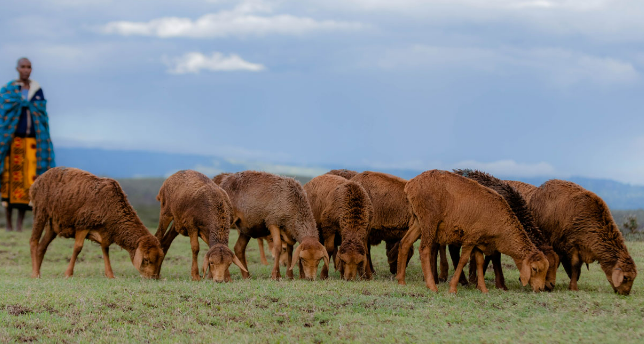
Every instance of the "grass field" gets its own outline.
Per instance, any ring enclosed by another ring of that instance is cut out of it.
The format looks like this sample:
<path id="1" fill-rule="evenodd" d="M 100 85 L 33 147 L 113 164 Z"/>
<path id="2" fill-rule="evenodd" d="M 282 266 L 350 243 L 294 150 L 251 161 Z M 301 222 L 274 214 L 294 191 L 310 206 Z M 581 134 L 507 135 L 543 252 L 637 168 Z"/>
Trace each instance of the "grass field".
<path id="1" fill-rule="evenodd" d="M 8 233 L 2 230 L 0 236 L 0 342 L 56 342 L 63 343 L 86 342 L 338 342 L 510 342 L 514 343 L 563 342 L 644 342 L 644 276 L 637 279 L 629 297 L 615 295 L 597 263 L 582 272 L 578 293 L 566 291 L 568 279 L 561 268 L 555 292 L 537 294 L 519 285 L 517 269 L 504 260 L 508 292 L 491 289 L 487 296 L 472 287 L 459 287 L 458 295 L 448 295 L 446 284 L 439 284 L 439 293 L 433 294 L 426 289 L 421 279 L 418 257 L 414 255 L 409 267 L 408 286 L 398 286 L 390 277 L 382 245 L 373 251 L 376 274 L 375 281 L 343 282 L 334 272 L 330 280 L 312 282 L 296 280 L 270 281 L 270 268 L 260 265 L 256 241 L 249 244 L 249 269 L 252 275 L 251 280 L 241 280 L 238 267 L 232 266 L 233 282 L 225 284 L 215 284 L 210 281 L 190 281 L 190 252 L 188 238 L 180 237 L 175 240 L 164 263 L 161 281 L 142 280 L 130 262 L 126 252 L 114 245 L 111 256 L 116 279 L 110 280 L 103 277 L 103 263 L 99 245 L 87 242 L 76 266 L 74 277 L 65 280 L 63 273 L 71 255 L 73 239 L 55 239 L 45 257 L 41 279 L 32 279 L 28 242 L 30 232 Z M 628 246 L 638 266 L 644 266 L 644 242 L 629 242 Z M 487 275 L 488 288 L 494 287 L 491 268 Z M 231 248 L 237 236 L 234 230 L 231 234 Z M 206 245 L 202 243 L 201 258 L 206 251 Z"/>

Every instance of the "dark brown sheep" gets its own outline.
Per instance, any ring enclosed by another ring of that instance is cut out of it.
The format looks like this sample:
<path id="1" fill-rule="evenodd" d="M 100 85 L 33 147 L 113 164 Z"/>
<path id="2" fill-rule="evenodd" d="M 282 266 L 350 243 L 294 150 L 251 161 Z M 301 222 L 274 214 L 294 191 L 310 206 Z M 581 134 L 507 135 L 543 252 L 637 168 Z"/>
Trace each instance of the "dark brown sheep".
<path id="1" fill-rule="evenodd" d="M 373 207 L 370 199 L 364 188 L 357 183 L 336 175 L 325 174 L 314 178 L 304 185 L 320 235 L 320 241 L 323 242 L 329 256 L 335 255 L 336 249 L 336 236 L 341 237 L 338 253 L 338 262 L 342 277 L 347 280 L 352 280 L 358 275 L 370 279 L 372 274 L 367 260 L 368 230 L 370 220 L 373 215 Z M 324 268 L 321 273 L 321 278 L 328 278 L 328 269 Z"/>
<path id="2" fill-rule="evenodd" d="M 114 242 L 129 252 L 133 264 L 144 278 L 158 278 L 164 255 L 159 242 L 148 230 L 140 220 L 117 181 L 109 178 L 99 178 L 87 172 L 74 168 L 56 167 L 39 176 L 30 189 L 30 197 L 33 203 L 34 221 L 30 245 L 32 261 L 32 277 L 40 277 L 40 269 L 44 255 L 48 246 L 57 235 L 66 238 L 75 238 L 73 253 L 68 267 L 65 273 L 66 278 L 72 276 L 76 259 L 83 247 L 84 240 L 88 239 L 99 243 L 102 249 L 105 266 L 105 275 L 109 278 L 114 278 L 109 258 L 109 246 Z M 42 232 L 46 228 L 45 234 L 41 241 Z"/>
<path id="3" fill-rule="evenodd" d="M 518 219 L 526 233 L 530 239 L 540 251 L 544 253 L 549 263 L 549 268 L 546 277 L 546 290 L 550 291 L 554 288 L 556 280 L 556 272 L 559 265 L 559 258 L 536 224 L 533 216 L 524 198 L 516 189 L 505 182 L 491 175 L 484 172 L 466 169 L 464 170 L 456 169 L 454 173 L 472 180 L 495 191 L 504 198 Z M 492 260 L 495 272 L 496 288 L 507 290 L 504 281 L 499 253 L 495 252 L 492 256 L 489 256 Z M 476 281 L 476 261 L 471 259 L 470 268 L 470 282 Z M 484 272 L 487 265 L 484 265 Z"/>
<path id="4" fill-rule="evenodd" d="M 450 292 L 455 293 L 463 267 L 470 258 L 470 253 L 474 251 L 478 269 L 478 288 L 483 292 L 487 292 L 482 269 L 485 255 L 498 251 L 513 258 L 520 272 L 521 281 L 524 286 L 529 283 L 536 292 L 544 289 L 548 262 L 544 254 L 532 243 L 508 204 L 499 194 L 468 179 L 447 171 L 431 170 L 423 173 L 409 181 L 405 187 L 405 192 L 412 207 L 415 220 L 421 231 L 421 240 L 420 249 L 421 263 L 427 287 L 434 291 L 437 289 L 431 269 L 430 259 L 431 251 L 437 249 L 436 245 L 461 244 L 462 253 L 454 276 L 450 282 Z M 404 264 L 397 277 L 400 283 L 404 284 Z"/>
<path id="5" fill-rule="evenodd" d="M 358 172 L 346 169 L 334 169 L 326 173 L 328 175 L 334 175 L 339 176 L 346 179 L 350 179 L 357 175 L 359 173 Z"/>
<path id="6" fill-rule="evenodd" d="M 503 181 L 505 182 L 511 186 L 522 195 L 526 202 L 529 203 L 531 197 L 534 192 L 536 191 L 537 187 L 531 184 L 525 183 L 520 181 L 516 181 L 507 180 Z"/>
<path id="7" fill-rule="evenodd" d="M 230 281 L 229 267 L 232 262 L 243 270 L 247 270 L 239 260 L 228 247 L 229 233 L 232 216 L 232 206 L 226 193 L 209 178 L 200 172 L 185 169 L 174 174 L 165 180 L 159 191 L 157 199 L 161 204 L 159 222 L 159 226 L 155 235 L 160 241 L 165 255 L 176 237 L 181 234 L 190 238 L 192 253 L 192 260 L 191 275 L 193 280 L 200 280 L 198 264 L 199 244 L 199 237 L 209 245 L 209 250 L 205 255 L 203 269 L 205 278 L 209 269 L 212 279 L 216 282 Z M 173 227 L 165 233 L 171 222 Z"/>
<path id="8" fill-rule="evenodd" d="M 628 295 L 637 275 L 636 266 L 628 251 L 621 233 L 612 216 L 607 206 L 600 197 L 576 184 L 561 180 L 550 180 L 539 187 L 533 194 L 528 205 L 535 216 L 537 224 L 560 257 L 562 263 L 571 278 L 569 289 L 578 290 L 577 284 L 583 263 L 589 264 L 598 261 L 614 291 L 622 295 Z"/>
<path id="9" fill-rule="evenodd" d="M 289 267 L 286 275 L 292 279 L 292 269 L 298 262 L 300 267 L 300 277 L 312 280 L 316 278 L 319 261 L 324 259 L 324 265 L 328 270 L 329 258 L 325 248 L 318 240 L 318 233 L 313 215 L 305 193 L 301 185 L 293 178 L 279 176 L 265 172 L 245 171 L 230 175 L 222 180 L 220 185 L 227 193 L 232 203 L 233 209 L 233 222 L 240 232 L 239 238 L 235 246 L 235 253 L 246 267 L 245 249 L 250 239 L 262 237 L 270 234 L 273 239 L 273 249 L 275 257 L 279 257 L 282 247 L 282 240 L 289 244 Z M 279 259 L 275 258 L 272 274 L 273 279 L 280 279 Z M 296 241 L 300 243 L 293 255 L 291 264 L 291 250 Z M 242 271 L 242 275 L 247 278 L 250 274 Z"/>
<path id="10" fill-rule="evenodd" d="M 370 254 L 370 245 L 379 245 L 381 241 L 385 241 L 389 249 L 388 255 L 394 258 L 398 256 L 396 243 L 404 237 L 412 222 L 412 214 L 411 209 L 404 192 L 406 180 L 389 174 L 377 172 L 365 171 L 354 176 L 351 181 L 356 182 L 362 186 L 366 191 L 373 205 L 374 213 L 369 228 L 369 235 L 368 256 L 370 268 L 374 272 Z M 388 259 L 391 273 L 395 275 L 397 267 L 397 259 Z M 413 254 L 413 246 L 410 246 L 405 262 L 407 263 Z"/>

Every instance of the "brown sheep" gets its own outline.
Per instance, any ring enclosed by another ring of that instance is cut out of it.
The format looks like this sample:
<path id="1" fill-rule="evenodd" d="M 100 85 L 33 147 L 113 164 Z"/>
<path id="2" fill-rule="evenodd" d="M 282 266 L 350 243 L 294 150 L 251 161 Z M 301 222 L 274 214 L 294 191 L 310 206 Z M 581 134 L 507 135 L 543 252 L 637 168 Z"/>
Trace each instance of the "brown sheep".
<path id="1" fill-rule="evenodd" d="M 623 237 L 610 212 L 608 207 L 600 197 L 576 184 L 561 180 L 550 180 L 539 187 L 532 195 L 529 206 L 535 216 L 536 222 L 559 255 L 562 263 L 571 278 L 569 290 L 578 290 L 577 284 L 583 263 L 589 264 L 598 261 L 614 291 L 622 295 L 628 295 L 637 275 L 636 266 L 627 249 Z"/>
<path id="2" fill-rule="evenodd" d="M 240 233 L 239 238 L 235 246 L 235 253 L 246 267 L 245 249 L 250 239 L 262 237 L 270 234 L 273 239 L 273 250 L 275 257 L 279 257 L 282 247 L 282 240 L 289 244 L 289 267 L 287 271 L 287 277 L 292 278 L 294 265 L 299 263 L 300 269 L 300 277 L 312 280 L 316 278 L 319 261 L 324 259 L 324 265 L 328 270 L 329 258 L 325 248 L 318 240 L 318 233 L 313 215 L 305 193 L 301 185 L 293 178 L 279 176 L 265 172 L 246 171 L 233 174 L 223 179 L 220 185 L 227 193 L 232 203 L 233 209 L 233 221 Z M 279 259 L 275 258 L 272 274 L 273 279 L 280 279 Z M 296 241 L 300 244 L 292 255 L 291 263 L 291 250 Z M 242 271 L 242 275 L 248 279 L 249 273 Z"/>
<path id="3" fill-rule="evenodd" d="M 211 180 L 200 172 L 185 169 L 174 174 L 165 180 L 158 193 L 157 200 L 161 203 L 158 229 L 155 235 L 160 242 L 165 256 L 174 239 L 180 234 L 190 237 L 192 252 L 192 262 L 191 275 L 193 280 L 199 280 L 198 256 L 199 252 L 199 237 L 208 244 L 210 248 L 205 257 L 203 268 L 205 277 L 209 267 L 212 278 L 215 282 L 230 281 L 229 265 L 233 263 L 245 271 L 244 266 L 228 247 L 229 231 L 231 223 L 232 207 L 227 194 Z M 165 233 L 171 222 L 173 227 Z"/>
<path id="4" fill-rule="evenodd" d="M 350 179 L 357 175 L 359 173 L 358 172 L 346 169 L 334 169 L 326 173 L 328 175 L 334 175 L 339 176 L 346 179 Z"/>
<path id="5" fill-rule="evenodd" d="M 334 256 L 336 252 L 336 236 L 341 237 L 338 253 L 339 264 L 342 277 L 347 280 L 352 280 L 358 275 L 370 279 L 372 274 L 367 260 L 368 230 L 370 220 L 373 215 L 373 207 L 370 199 L 364 188 L 357 183 L 336 175 L 326 174 L 314 178 L 304 185 L 320 235 L 320 241 L 323 242 L 329 256 Z M 328 278 L 328 269 L 324 268 L 321 273 L 321 278 Z"/>
<path id="6" fill-rule="evenodd" d="M 456 169 L 454 173 L 475 181 L 480 184 L 493 190 L 500 194 L 506 201 L 518 219 L 526 233 L 530 239 L 540 251 L 544 253 L 549 263 L 549 268 L 546 277 L 546 290 L 550 291 L 554 289 L 556 278 L 556 272 L 559 265 L 559 258 L 536 224 L 533 216 L 525 200 L 518 190 L 511 186 L 507 183 L 487 173 L 479 171 Z M 496 252 L 491 256 L 486 257 L 486 262 L 491 258 L 495 272 L 496 288 L 507 290 L 504 281 L 501 264 L 500 253 Z M 470 266 L 470 282 L 473 283 L 476 279 L 476 261 L 471 259 Z M 487 265 L 485 263 L 482 271 L 486 270 Z"/>
<path id="7" fill-rule="evenodd" d="M 544 289 L 548 262 L 544 254 L 532 243 L 506 201 L 497 193 L 471 180 L 446 171 L 432 170 L 423 173 L 409 181 L 405 187 L 405 192 L 412 207 L 416 225 L 421 229 L 421 239 L 420 250 L 421 264 L 427 287 L 433 291 L 437 291 L 431 268 L 430 259 L 431 251 L 436 249 L 437 244 L 443 245 L 458 244 L 462 245 L 462 253 L 453 278 L 450 282 L 450 293 L 456 293 L 460 275 L 464 266 L 470 258 L 470 253 L 474 251 L 478 270 L 478 288 L 483 292 L 487 292 L 482 269 L 484 261 L 484 254 L 490 254 L 497 251 L 512 257 L 520 272 L 520 280 L 525 287 L 529 282 L 535 292 Z M 400 284 L 404 284 L 404 264 L 397 277 Z"/>
<path id="8" fill-rule="evenodd" d="M 503 181 L 505 182 L 511 186 L 522 195 L 526 202 L 529 203 L 531 197 L 534 192 L 536 191 L 537 187 L 531 184 L 525 183 L 520 181 L 516 181 L 507 180 Z"/>
<path id="9" fill-rule="evenodd" d="M 272 241 L 269 240 L 270 236 L 267 236 L 262 238 L 257 238 L 258 248 L 259 248 L 260 260 L 262 265 L 269 265 L 265 253 L 265 252 L 263 243 L 266 239 L 269 247 L 269 251 L 273 255 L 272 248 Z M 213 182 L 218 185 L 222 184 L 221 183 L 226 177 L 231 175 L 232 173 L 225 172 L 227 173 L 221 173 L 214 177 Z"/>
<path id="10" fill-rule="evenodd" d="M 356 182 L 362 186 L 366 191 L 373 205 L 374 213 L 369 228 L 368 258 L 371 271 L 375 272 L 371 261 L 370 250 L 370 245 L 378 245 L 382 241 L 387 242 L 388 256 L 394 257 L 394 259 L 388 259 L 391 273 L 395 274 L 398 267 L 396 256 L 398 256 L 398 247 L 397 243 L 404 237 L 412 222 L 412 212 L 404 192 L 406 180 L 389 174 L 377 172 L 365 171 L 354 176 L 351 181 Z M 405 263 L 407 263 L 413 254 L 413 246 L 410 246 Z"/>
<path id="11" fill-rule="evenodd" d="M 114 242 L 129 252 L 133 264 L 143 277 L 158 279 L 164 255 L 159 242 L 145 227 L 128 201 L 118 182 L 109 178 L 100 178 L 89 173 L 75 168 L 56 167 L 49 170 L 37 178 L 30 190 L 30 197 L 33 203 L 34 221 L 30 245 L 32 261 L 32 277 L 40 277 L 40 269 L 44 255 L 48 246 L 57 235 L 66 238 L 76 238 L 70 263 L 65 273 L 66 278 L 72 276 L 76 260 L 83 247 L 84 240 L 88 239 L 99 243 L 102 249 L 105 266 L 105 275 L 109 278 L 114 278 L 109 258 L 109 246 Z M 46 226 L 46 231 L 41 241 L 41 235 Z"/>

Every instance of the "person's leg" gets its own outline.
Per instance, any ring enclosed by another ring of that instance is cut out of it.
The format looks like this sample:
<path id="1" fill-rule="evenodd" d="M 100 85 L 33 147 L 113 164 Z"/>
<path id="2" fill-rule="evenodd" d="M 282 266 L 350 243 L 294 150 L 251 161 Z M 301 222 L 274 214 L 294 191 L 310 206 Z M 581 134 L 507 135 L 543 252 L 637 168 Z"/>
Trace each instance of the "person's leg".
<path id="1" fill-rule="evenodd" d="M 17 228 L 17 232 L 22 232 L 22 226 L 26 211 L 25 209 L 18 209 L 18 217 L 16 226 Z"/>
<path id="2" fill-rule="evenodd" d="M 6 208 L 5 206 L 6 222 L 6 231 L 13 231 L 12 222 L 12 208 L 8 206 Z"/>

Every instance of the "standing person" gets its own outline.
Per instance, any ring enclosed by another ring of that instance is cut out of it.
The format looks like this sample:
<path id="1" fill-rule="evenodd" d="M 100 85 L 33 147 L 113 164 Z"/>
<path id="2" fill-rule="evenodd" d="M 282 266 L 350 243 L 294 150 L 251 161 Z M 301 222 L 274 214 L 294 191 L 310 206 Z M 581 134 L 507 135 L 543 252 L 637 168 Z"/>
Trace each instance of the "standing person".
<path id="1" fill-rule="evenodd" d="M 0 91 L 0 169 L 2 176 L 0 184 L 3 205 L 6 211 L 7 231 L 13 230 L 12 223 L 12 209 L 18 209 L 17 231 L 21 231 L 26 210 L 32 210 L 29 198 L 29 188 L 38 176 L 50 168 L 55 167 L 55 157 L 49 133 L 48 115 L 46 109 L 46 102 L 43 91 L 38 83 L 30 78 L 32 69 L 31 62 L 26 58 L 19 58 L 16 69 L 19 75 L 19 79 L 11 81 L 4 86 Z"/>

